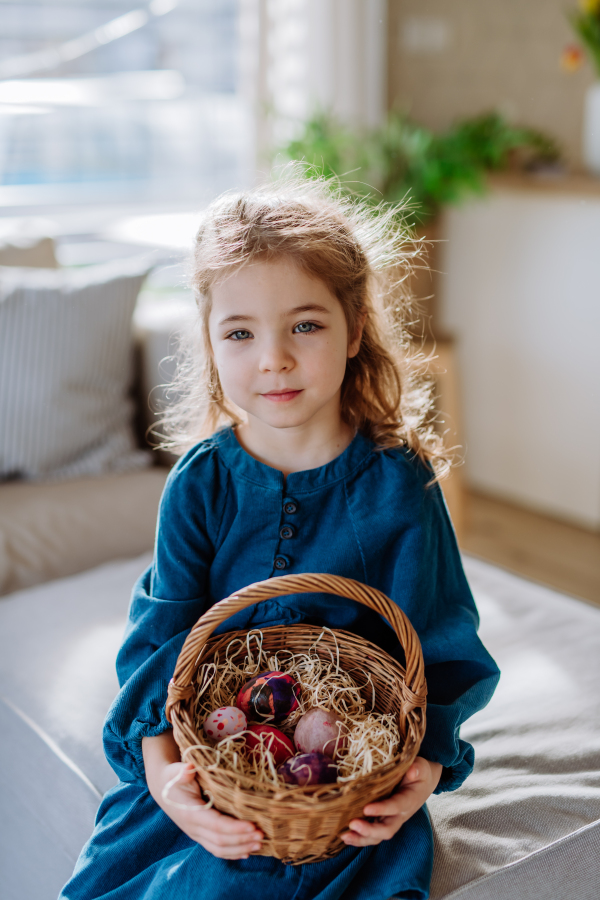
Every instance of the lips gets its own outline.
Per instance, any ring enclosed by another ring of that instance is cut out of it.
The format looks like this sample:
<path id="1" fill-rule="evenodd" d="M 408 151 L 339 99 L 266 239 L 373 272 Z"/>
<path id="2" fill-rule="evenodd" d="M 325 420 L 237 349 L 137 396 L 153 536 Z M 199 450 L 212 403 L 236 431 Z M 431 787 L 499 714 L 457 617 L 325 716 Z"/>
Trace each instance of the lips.
<path id="1" fill-rule="evenodd" d="M 289 390 L 274 391 L 262 394 L 261 396 L 267 400 L 273 402 L 289 402 L 299 395 L 303 391 L 297 390 L 287 389 Z"/>

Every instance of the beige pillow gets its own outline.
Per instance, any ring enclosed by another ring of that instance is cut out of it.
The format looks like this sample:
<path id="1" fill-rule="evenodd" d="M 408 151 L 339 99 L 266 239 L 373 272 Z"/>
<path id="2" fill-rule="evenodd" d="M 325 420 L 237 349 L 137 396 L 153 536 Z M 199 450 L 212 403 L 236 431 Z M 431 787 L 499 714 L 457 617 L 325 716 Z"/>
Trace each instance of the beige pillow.
<path id="1" fill-rule="evenodd" d="M 56 258 L 54 241 L 51 237 L 35 238 L 22 237 L 9 240 L 0 240 L 0 265 L 33 268 L 58 268 L 58 262 Z"/>
<path id="2" fill-rule="evenodd" d="M 114 559 L 131 557 L 152 549 L 158 505 L 168 469 L 157 467 L 137 472 L 53 483 L 8 482 L 0 485 L 0 595 L 54 579 L 77 573 Z"/>

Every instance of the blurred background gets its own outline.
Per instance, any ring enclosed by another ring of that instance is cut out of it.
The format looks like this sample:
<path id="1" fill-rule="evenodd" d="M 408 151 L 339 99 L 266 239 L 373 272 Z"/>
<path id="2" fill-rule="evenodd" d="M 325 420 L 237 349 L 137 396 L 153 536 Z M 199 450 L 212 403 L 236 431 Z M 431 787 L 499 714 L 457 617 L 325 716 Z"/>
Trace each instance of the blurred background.
<path id="1" fill-rule="evenodd" d="M 417 272 L 413 286 L 420 303 L 416 335 L 432 353 L 441 428 L 462 450 L 446 491 L 461 546 L 469 552 L 585 599 L 600 603 L 600 4 L 591 0 L 504 0 L 281 0 L 152 0 L 0 0 L 0 266 L 74 271 L 150 252 L 153 266 L 134 307 L 134 346 L 138 348 L 138 418 L 149 421 L 145 396 L 169 377 L 168 354 L 193 305 L 186 281 L 186 262 L 201 207 L 224 190 L 251 185 L 275 165 L 297 157 L 339 176 L 348 190 L 376 201 L 411 199 L 410 221 L 424 241 L 432 272 Z"/>

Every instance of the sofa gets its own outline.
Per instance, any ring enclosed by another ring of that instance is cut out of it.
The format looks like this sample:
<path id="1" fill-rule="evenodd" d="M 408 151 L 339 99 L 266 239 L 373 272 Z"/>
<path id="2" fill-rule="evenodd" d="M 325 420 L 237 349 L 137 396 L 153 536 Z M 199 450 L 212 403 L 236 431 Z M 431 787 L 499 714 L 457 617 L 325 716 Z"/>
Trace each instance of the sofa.
<path id="1" fill-rule="evenodd" d="M 148 424 L 148 390 L 159 383 L 158 362 L 185 317 L 180 307 L 172 317 L 167 306 L 144 315 L 138 292 L 154 261 L 135 259 L 109 271 L 69 275 L 49 267 L 0 266 L 0 333 L 4 303 L 32 303 L 36 289 L 70 296 L 72 302 L 102 306 L 117 282 L 120 314 L 126 306 L 126 346 L 120 388 L 127 419 L 120 413 L 110 421 L 122 437 L 100 450 L 115 399 L 114 383 L 106 411 L 98 399 L 99 433 L 74 456 L 62 442 L 74 427 L 64 410 L 52 413 L 46 428 L 57 449 L 54 459 L 29 456 L 17 472 L 13 445 L 0 434 L 4 479 L 0 484 L 0 832 L 1 900 L 52 900 L 70 874 L 82 846 L 92 830 L 99 799 L 117 781 L 102 752 L 101 724 L 118 687 L 113 663 L 123 634 L 132 584 L 151 558 L 156 511 L 168 466 L 157 465 L 134 428 L 135 417 Z M 431 900 L 598 900 L 600 885 L 600 609 L 560 594 L 467 556 L 464 564 L 480 610 L 482 638 L 502 669 L 501 683 L 490 705 L 464 725 L 462 735 L 476 746 L 476 769 L 459 791 L 430 798 L 429 806 L 436 844 Z M 23 364 L 24 379 L 32 369 L 48 381 L 40 349 Z M 15 416 L 12 394 L 0 404 L 0 430 Z M 72 371 L 52 386 L 58 393 L 72 391 Z M 138 394 L 131 391 L 135 345 L 138 357 Z M 28 446 L 38 426 L 37 413 L 22 446 Z M 62 417 L 55 437 L 51 433 L 57 415 Z M 101 322 L 90 325 L 100 341 Z M 95 364 L 90 349 L 81 358 Z M 23 418 L 30 413 L 23 399 Z"/>

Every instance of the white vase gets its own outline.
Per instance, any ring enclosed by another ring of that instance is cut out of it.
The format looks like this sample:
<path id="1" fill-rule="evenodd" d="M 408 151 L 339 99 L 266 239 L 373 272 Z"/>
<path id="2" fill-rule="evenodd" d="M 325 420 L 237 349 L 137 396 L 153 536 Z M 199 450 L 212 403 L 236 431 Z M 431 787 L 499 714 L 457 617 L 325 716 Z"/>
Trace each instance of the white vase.
<path id="1" fill-rule="evenodd" d="M 585 163 L 588 170 L 596 175 L 600 176 L 600 80 L 589 87 L 586 94 L 584 112 L 583 154 Z"/>

